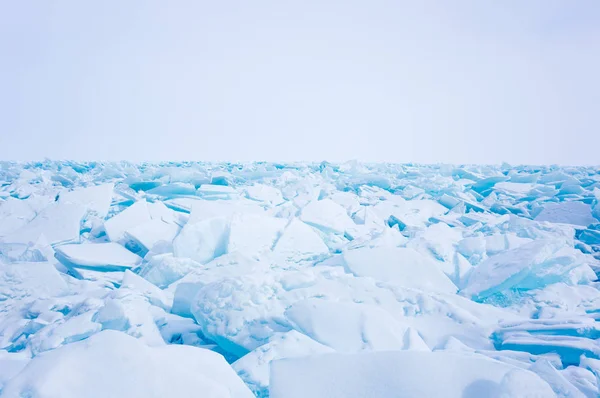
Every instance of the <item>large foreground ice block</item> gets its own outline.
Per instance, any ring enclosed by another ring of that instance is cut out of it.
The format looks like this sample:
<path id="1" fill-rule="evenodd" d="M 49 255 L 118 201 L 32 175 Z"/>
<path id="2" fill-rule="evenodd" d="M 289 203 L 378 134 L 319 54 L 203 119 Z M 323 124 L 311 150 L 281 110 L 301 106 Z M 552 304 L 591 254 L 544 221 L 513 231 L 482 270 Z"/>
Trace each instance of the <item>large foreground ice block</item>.
<path id="1" fill-rule="evenodd" d="M 490 257 L 474 268 L 468 280 L 466 288 L 461 291 L 464 295 L 480 300 L 499 292 L 505 291 L 512 288 L 527 289 L 542 288 L 549 284 L 568 280 L 568 276 L 572 269 L 582 266 L 587 268 L 590 260 L 580 252 L 566 246 L 564 240 L 545 240 L 541 239 L 525 244 L 512 250 L 508 250 L 494 256 Z"/>
<path id="2" fill-rule="evenodd" d="M 211 351 L 189 346 L 175 345 L 151 348 L 134 338 L 120 332 L 107 330 L 97 334 L 84 341 L 76 342 L 37 356 L 15 377 L 6 383 L 0 397 L 5 398 L 21 398 L 25 397 L 48 398 L 107 398 L 141 398 L 188 397 L 197 396 L 216 398 L 250 398 L 254 396 L 226 362 L 222 356 Z"/>
<path id="3" fill-rule="evenodd" d="M 549 385 L 534 373 L 476 355 L 441 352 L 402 351 L 350 354 L 327 354 L 302 358 L 284 359 L 271 363 L 270 398 L 364 398 L 413 398 L 434 397 L 457 398 L 508 397 L 550 398 L 556 396 Z"/>
<path id="4" fill-rule="evenodd" d="M 432 259 L 413 249 L 407 248 L 382 247 L 378 248 L 362 248 L 348 251 L 343 254 L 347 270 L 357 276 L 365 276 L 372 277 L 380 281 L 397 283 L 405 287 L 422 289 L 428 291 L 451 293 L 455 293 L 458 289 L 447 276 L 440 270 Z"/>
<path id="5" fill-rule="evenodd" d="M 124 248 L 124 247 L 112 241 L 107 243 L 93 243 L 65 245 L 56 248 L 56 257 L 64 264 L 72 267 L 79 268 L 113 270 L 117 269 L 122 270 L 135 267 L 141 263 L 142 259 L 137 255 Z"/>

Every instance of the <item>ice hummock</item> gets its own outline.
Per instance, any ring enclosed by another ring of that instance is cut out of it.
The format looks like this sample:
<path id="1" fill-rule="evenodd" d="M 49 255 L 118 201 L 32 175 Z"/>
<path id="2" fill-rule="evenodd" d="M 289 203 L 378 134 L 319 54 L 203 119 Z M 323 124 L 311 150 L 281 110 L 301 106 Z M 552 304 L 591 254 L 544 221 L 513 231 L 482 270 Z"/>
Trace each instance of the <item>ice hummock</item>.
<path id="1" fill-rule="evenodd" d="M 363 164 L 359 162 L 274 164 L 268 163 L 89 163 L 47 161 L 29 164 L 0 162 L 0 396 L 187 396 L 200 393 L 209 396 L 366 396 L 478 396 L 594 397 L 600 395 L 600 332 L 597 324 L 600 319 L 600 179 L 594 167 Z"/>

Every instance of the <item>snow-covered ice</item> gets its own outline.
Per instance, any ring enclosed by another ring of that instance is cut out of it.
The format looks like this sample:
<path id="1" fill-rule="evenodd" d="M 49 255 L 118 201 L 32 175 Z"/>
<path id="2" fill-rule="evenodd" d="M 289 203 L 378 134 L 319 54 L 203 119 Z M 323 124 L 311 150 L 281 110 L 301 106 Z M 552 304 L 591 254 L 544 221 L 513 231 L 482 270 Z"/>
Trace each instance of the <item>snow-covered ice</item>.
<path id="1" fill-rule="evenodd" d="M 45 162 L 31 163 L 0 162 L 0 397 L 151 397 L 155 396 L 260 397 L 598 397 L 600 390 L 600 169 L 591 167 L 418 165 L 345 163 L 173 163 L 161 164 Z"/>

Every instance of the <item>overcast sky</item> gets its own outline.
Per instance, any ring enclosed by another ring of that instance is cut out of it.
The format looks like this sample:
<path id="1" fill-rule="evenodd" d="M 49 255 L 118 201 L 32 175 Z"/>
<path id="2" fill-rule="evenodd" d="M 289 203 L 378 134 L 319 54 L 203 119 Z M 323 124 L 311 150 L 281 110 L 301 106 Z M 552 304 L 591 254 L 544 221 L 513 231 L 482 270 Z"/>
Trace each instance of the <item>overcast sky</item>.
<path id="1" fill-rule="evenodd" d="M 400 162 L 600 164 L 600 0 L 484 0 L 294 1 L 190 1 L 176 0 L 104 1 L 0 0 L 0 159 L 155 160 L 359 160 Z"/>

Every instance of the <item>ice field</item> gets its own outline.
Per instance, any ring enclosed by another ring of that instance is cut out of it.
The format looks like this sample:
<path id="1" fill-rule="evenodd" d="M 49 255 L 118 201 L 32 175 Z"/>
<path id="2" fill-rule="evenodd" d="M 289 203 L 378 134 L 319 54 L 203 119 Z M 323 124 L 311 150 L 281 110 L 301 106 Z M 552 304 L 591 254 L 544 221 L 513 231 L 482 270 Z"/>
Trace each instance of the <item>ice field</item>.
<path id="1" fill-rule="evenodd" d="M 0 162 L 0 398 L 262 397 L 287 398 L 430 397 L 600 397 L 600 168 L 544 166 L 473 166 L 330 163 L 172 163 L 154 164 L 47 162 L 35 163 Z"/>

